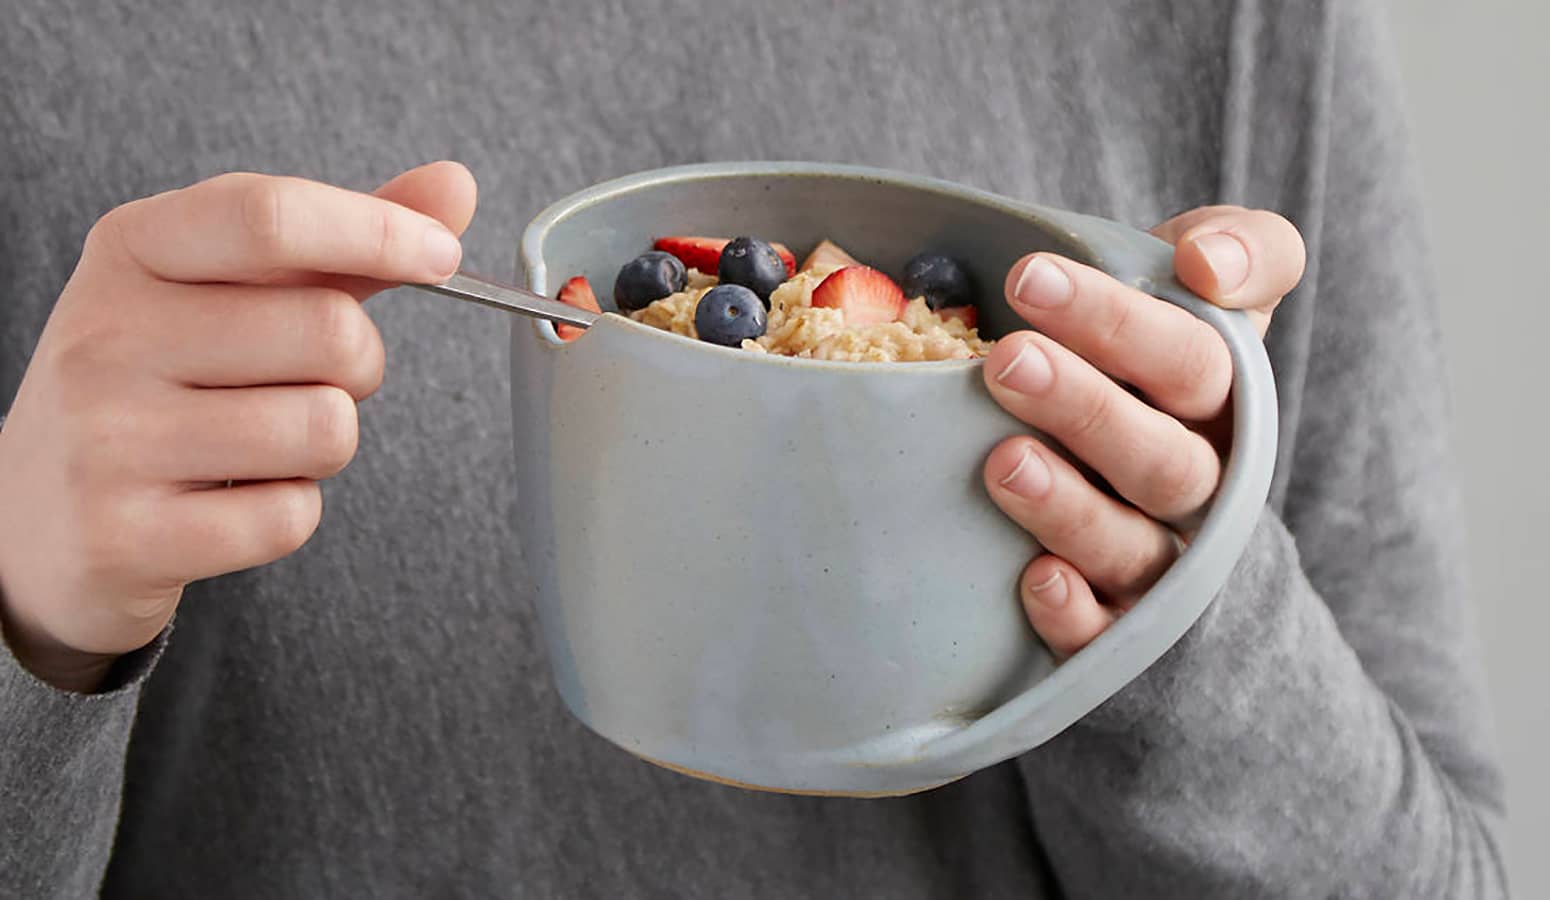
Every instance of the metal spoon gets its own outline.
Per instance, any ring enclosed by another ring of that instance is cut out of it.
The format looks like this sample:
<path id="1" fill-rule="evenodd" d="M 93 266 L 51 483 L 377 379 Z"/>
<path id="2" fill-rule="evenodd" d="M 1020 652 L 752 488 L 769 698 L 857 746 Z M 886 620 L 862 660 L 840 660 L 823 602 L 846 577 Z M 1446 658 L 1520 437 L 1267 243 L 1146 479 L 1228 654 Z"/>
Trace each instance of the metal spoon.
<path id="1" fill-rule="evenodd" d="M 446 296 L 528 316 L 588 328 L 600 318 L 600 314 L 555 301 L 523 288 L 506 285 L 459 271 L 440 284 L 414 284 L 409 286 Z"/>

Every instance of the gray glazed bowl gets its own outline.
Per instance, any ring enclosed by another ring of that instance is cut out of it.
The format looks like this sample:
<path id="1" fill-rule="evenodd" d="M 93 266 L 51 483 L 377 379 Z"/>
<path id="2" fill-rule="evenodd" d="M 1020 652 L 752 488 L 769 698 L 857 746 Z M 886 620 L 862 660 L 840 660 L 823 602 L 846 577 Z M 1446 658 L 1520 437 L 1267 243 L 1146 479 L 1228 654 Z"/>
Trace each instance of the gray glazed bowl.
<path id="1" fill-rule="evenodd" d="M 978 361 L 894 364 L 798 360 L 717 347 L 608 315 L 573 343 L 560 343 L 549 323 L 515 320 L 512 335 L 519 534 L 558 691 L 580 721 L 627 751 L 689 774 L 743 786 L 791 792 L 881 796 L 927 789 L 1024 752 L 1058 733 L 1137 676 L 1181 636 L 1219 590 L 1240 554 L 1268 493 L 1276 439 L 1275 387 L 1262 343 L 1244 316 L 1208 305 L 1173 280 L 1170 246 L 1115 222 L 1019 203 L 941 181 L 874 169 L 794 163 L 727 163 L 654 170 L 599 185 L 556 203 L 530 223 L 520 249 L 529 288 L 549 295 L 567 277 L 582 273 L 605 291 L 619 266 L 663 234 L 758 234 L 803 252 L 828 236 L 871 265 L 897 272 L 909 255 L 927 247 L 965 259 L 983 287 L 981 329 L 994 337 L 1022 326 L 997 291 L 1007 268 L 1024 253 L 1048 249 L 1088 263 L 1195 313 L 1224 335 L 1235 363 L 1233 444 L 1221 488 L 1193 544 L 1144 599 L 1091 645 L 1058 667 L 1023 619 L 1016 580 L 1038 546 L 991 504 L 979 479 L 983 459 L 996 442 L 1027 429 L 988 399 Z"/>

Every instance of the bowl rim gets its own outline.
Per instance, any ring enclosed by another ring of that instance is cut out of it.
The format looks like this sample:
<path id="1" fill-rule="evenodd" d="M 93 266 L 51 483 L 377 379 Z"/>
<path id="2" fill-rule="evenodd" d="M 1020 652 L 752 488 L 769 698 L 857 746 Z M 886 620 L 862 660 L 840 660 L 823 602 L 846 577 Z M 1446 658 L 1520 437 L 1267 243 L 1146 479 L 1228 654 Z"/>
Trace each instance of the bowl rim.
<path id="1" fill-rule="evenodd" d="M 1086 244 L 1076 232 L 1044 215 L 1039 206 L 1019 203 L 991 192 L 934 177 L 872 166 L 804 161 L 754 161 L 685 164 L 641 171 L 600 182 L 559 199 L 543 209 L 524 228 L 519 243 L 520 262 L 529 288 L 548 296 L 548 269 L 543 257 L 543 244 L 552 228 L 569 217 L 591 207 L 637 191 L 678 183 L 752 177 L 815 177 L 843 179 L 906 188 L 975 203 L 1044 227 L 1079 245 Z M 723 347 L 646 325 L 616 312 L 608 312 L 574 341 L 562 341 L 551 323 L 537 319 L 530 324 L 539 338 L 558 349 L 583 345 L 590 330 L 609 327 L 631 330 L 649 340 L 669 340 L 695 352 L 726 353 L 756 364 L 853 372 L 875 371 L 956 373 L 982 367 L 987 357 L 907 362 L 824 360 L 746 351 L 739 347 Z"/>

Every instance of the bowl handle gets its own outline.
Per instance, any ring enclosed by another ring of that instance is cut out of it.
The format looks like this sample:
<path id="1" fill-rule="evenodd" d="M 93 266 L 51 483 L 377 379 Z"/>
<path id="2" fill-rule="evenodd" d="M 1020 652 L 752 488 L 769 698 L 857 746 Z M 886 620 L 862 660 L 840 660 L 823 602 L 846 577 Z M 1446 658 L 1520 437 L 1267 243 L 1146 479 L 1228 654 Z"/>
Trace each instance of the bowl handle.
<path id="1" fill-rule="evenodd" d="M 981 769 L 1026 752 L 1053 737 L 1110 697 L 1152 664 L 1188 630 L 1226 582 L 1243 551 L 1266 502 L 1275 461 L 1278 432 L 1278 405 L 1273 373 L 1263 342 L 1245 313 L 1221 309 L 1186 289 L 1173 275 L 1173 247 L 1156 237 L 1114 222 L 1065 211 L 1030 207 L 1027 214 L 1054 228 L 1054 234 L 1083 235 L 1070 254 L 1147 293 L 1182 307 L 1216 328 L 1226 342 L 1234 368 L 1232 385 L 1233 423 L 1232 442 L 1221 483 L 1193 542 L 1144 597 L 1088 646 L 1055 668 L 1047 677 L 963 727 L 927 741 L 901 765 L 921 768 L 921 774 L 949 777 Z"/>

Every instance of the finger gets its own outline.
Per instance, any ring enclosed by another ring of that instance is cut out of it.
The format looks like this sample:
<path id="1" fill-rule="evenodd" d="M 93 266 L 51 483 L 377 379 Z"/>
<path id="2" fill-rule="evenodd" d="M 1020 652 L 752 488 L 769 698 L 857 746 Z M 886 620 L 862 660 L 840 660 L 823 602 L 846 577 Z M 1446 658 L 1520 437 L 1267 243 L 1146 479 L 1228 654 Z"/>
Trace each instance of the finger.
<path id="1" fill-rule="evenodd" d="M 1232 364 L 1225 342 L 1213 328 L 1188 312 L 1121 283 L 1101 271 L 1053 254 L 1037 253 L 1018 261 L 1009 272 L 1005 283 L 1008 301 L 1030 324 L 1116 378 L 1139 388 L 1158 408 L 1185 420 L 1202 421 L 1215 417 L 1225 405 L 1231 388 Z"/>
<path id="2" fill-rule="evenodd" d="M 1118 617 L 1115 610 L 1099 602 L 1088 582 L 1074 566 L 1056 556 L 1047 553 L 1036 558 L 1027 566 L 1020 582 L 1022 603 L 1031 625 L 1058 660 L 1063 660 L 1079 651 L 1105 630 Z"/>
<path id="3" fill-rule="evenodd" d="M 1152 517 L 1168 522 L 1191 518 L 1209 500 L 1219 483 L 1221 463 L 1216 451 L 1205 438 L 1127 392 L 1107 376 L 1048 336 L 1031 332 L 1017 332 L 999 341 L 987 358 L 983 376 L 992 396 L 1008 412 L 1053 438 L 1110 484 L 1121 496 Z"/>
<path id="4" fill-rule="evenodd" d="M 129 203 L 105 216 L 103 222 L 130 257 L 151 274 L 164 280 L 188 282 L 267 282 L 297 271 L 363 276 L 393 282 L 443 280 L 455 270 L 462 255 L 459 241 L 445 226 L 430 217 L 387 200 L 299 178 L 237 173 L 215 177 L 191 186 Z"/>
<path id="5" fill-rule="evenodd" d="M 1284 217 L 1268 210 L 1253 210 L 1236 207 L 1208 207 L 1181 215 L 1153 230 L 1175 244 L 1175 270 L 1181 282 L 1213 303 L 1229 308 L 1271 310 L 1295 287 L 1303 275 L 1307 251 L 1298 229 Z"/>
<path id="6" fill-rule="evenodd" d="M 477 183 L 469 169 L 461 163 L 450 160 L 441 160 L 410 169 L 396 176 L 373 192 L 374 196 L 396 203 L 435 219 L 455 234 L 461 235 L 472 221 L 477 206 Z"/>
<path id="7" fill-rule="evenodd" d="M 302 479 L 262 482 L 190 492 L 175 497 L 151 525 L 154 539 L 148 542 L 147 565 L 152 574 L 171 583 L 181 583 L 230 573 L 272 562 L 297 550 L 313 535 L 321 516 L 321 494 L 317 483 Z"/>
<path id="8" fill-rule="evenodd" d="M 477 184 L 471 172 L 459 162 L 445 160 L 427 164 L 400 174 L 373 192 L 374 196 L 396 203 L 429 216 L 439 221 L 455 234 L 462 235 L 472 220 L 477 204 Z M 324 283 L 350 293 L 359 301 L 392 285 L 388 282 L 368 278 L 347 276 L 332 276 Z"/>
<path id="9" fill-rule="evenodd" d="M 1177 556 L 1178 545 L 1168 529 L 1145 514 L 1100 492 L 1068 463 L 1032 437 L 1009 438 L 992 451 L 984 468 L 985 485 L 997 506 L 1038 540 L 1047 550 L 1073 564 L 1096 590 L 1118 603 L 1139 596 L 1156 581 Z"/>
<path id="10" fill-rule="evenodd" d="M 148 446 L 168 448 L 144 461 L 144 475 L 155 480 L 193 485 L 219 482 L 301 478 L 319 480 L 335 476 L 352 458 L 358 445 L 358 422 L 355 401 L 342 390 L 325 384 L 217 389 L 183 390 L 178 398 L 155 415 Z"/>
<path id="11" fill-rule="evenodd" d="M 212 388 L 278 384 L 326 384 L 336 386 L 359 400 L 371 395 L 382 383 L 385 353 L 380 331 L 352 295 L 327 287 L 266 287 L 243 285 L 202 285 L 162 284 L 156 288 L 158 301 L 167 304 L 176 339 L 156 333 L 158 352 L 146 354 L 146 362 L 165 378 L 183 385 Z"/>

